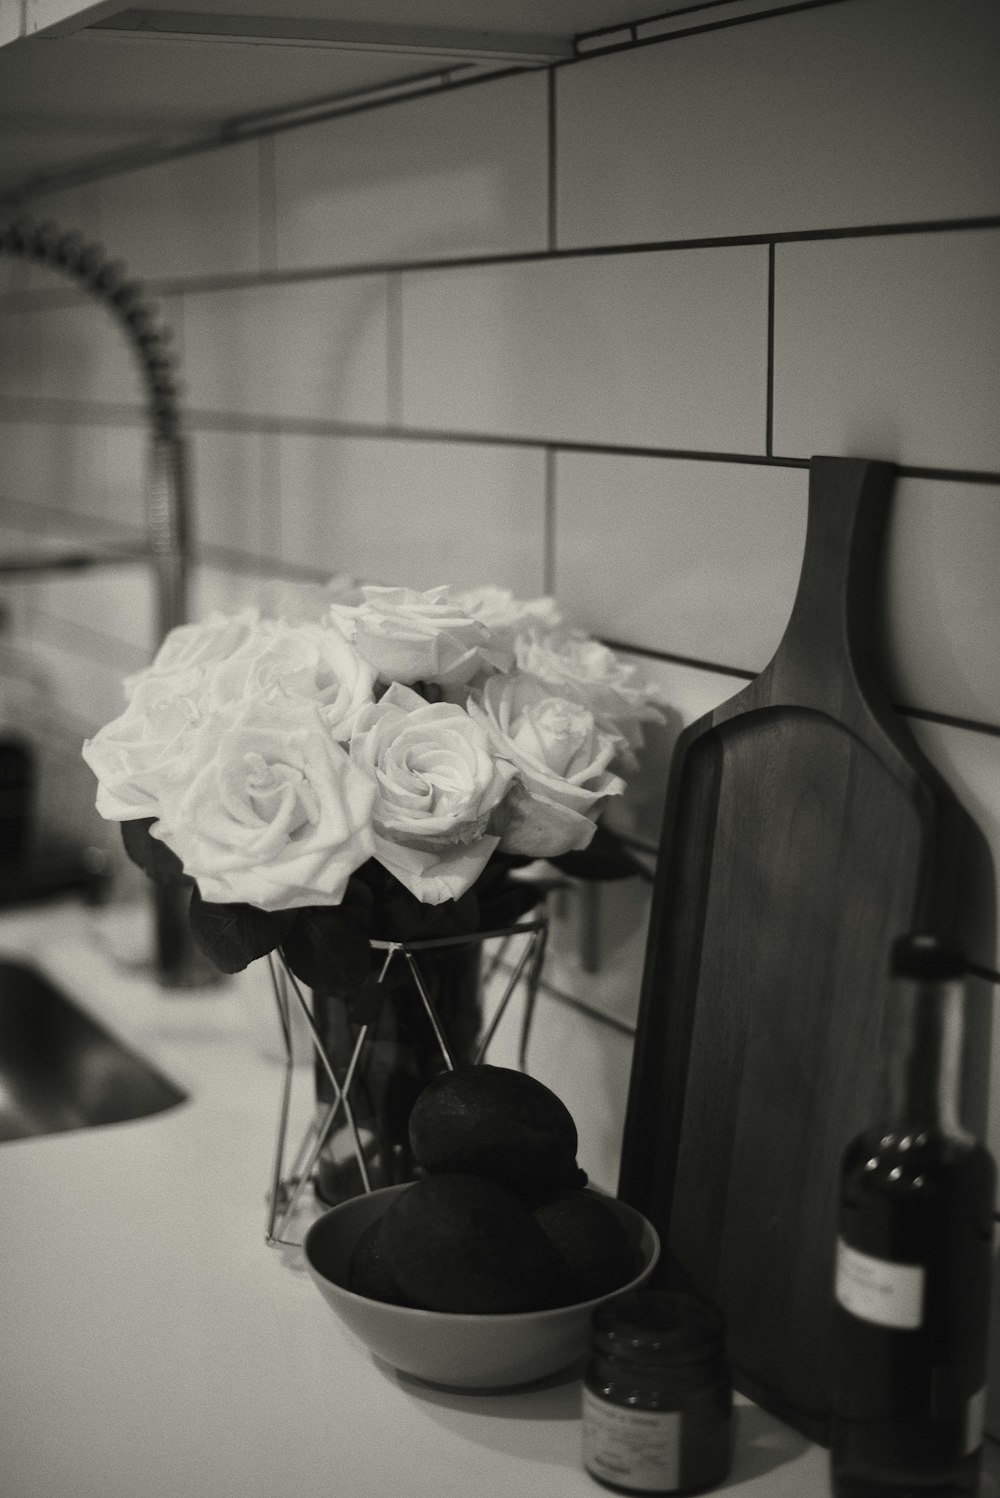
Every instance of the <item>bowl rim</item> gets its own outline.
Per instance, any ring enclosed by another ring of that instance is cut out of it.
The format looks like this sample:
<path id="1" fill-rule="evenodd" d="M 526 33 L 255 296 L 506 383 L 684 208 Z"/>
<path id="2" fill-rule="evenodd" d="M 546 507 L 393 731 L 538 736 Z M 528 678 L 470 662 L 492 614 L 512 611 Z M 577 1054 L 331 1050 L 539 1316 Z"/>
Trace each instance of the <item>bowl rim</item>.
<path id="1" fill-rule="evenodd" d="M 388 1311 L 419 1323 L 422 1319 L 436 1320 L 445 1316 L 450 1324 L 466 1323 L 479 1326 L 492 1323 L 515 1324 L 519 1321 L 537 1323 L 540 1317 L 554 1317 L 593 1309 L 609 1300 L 633 1291 L 638 1282 L 647 1280 L 658 1263 L 662 1250 L 660 1235 L 652 1222 L 638 1209 L 607 1192 L 589 1185 L 583 1189 L 614 1202 L 638 1218 L 653 1242 L 649 1260 L 631 1279 L 615 1289 L 584 1301 L 575 1301 L 564 1305 L 524 1311 L 468 1313 L 401 1305 L 359 1294 L 325 1275 L 313 1262 L 310 1240 L 332 1216 L 361 1202 L 399 1193 L 414 1182 L 403 1182 L 373 1190 L 330 1207 L 312 1222 L 303 1237 L 302 1250 L 306 1265 L 311 1275 L 359 1307 L 381 1307 Z"/>

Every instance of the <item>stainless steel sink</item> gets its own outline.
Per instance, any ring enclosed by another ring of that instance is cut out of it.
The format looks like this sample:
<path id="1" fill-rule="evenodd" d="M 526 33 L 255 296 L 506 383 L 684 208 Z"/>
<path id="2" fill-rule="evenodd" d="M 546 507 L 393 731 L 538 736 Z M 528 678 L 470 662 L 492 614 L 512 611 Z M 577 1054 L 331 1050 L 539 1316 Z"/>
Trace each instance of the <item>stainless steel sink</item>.
<path id="1" fill-rule="evenodd" d="M 58 990 L 41 972 L 21 961 L 0 959 L 0 1142 L 130 1120 L 154 1114 L 184 1101 L 187 1095 Z"/>

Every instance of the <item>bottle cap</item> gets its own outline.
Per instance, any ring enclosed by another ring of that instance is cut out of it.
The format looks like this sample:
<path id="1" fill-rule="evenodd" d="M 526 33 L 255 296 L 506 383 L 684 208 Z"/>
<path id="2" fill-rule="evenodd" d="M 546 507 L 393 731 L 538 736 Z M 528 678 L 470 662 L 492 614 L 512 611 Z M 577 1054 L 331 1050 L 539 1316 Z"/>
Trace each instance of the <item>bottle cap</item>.
<path id="1" fill-rule="evenodd" d="M 616 1356 L 632 1362 L 686 1364 L 704 1361 L 721 1355 L 724 1351 L 726 1324 L 721 1310 L 711 1302 L 686 1293 L 659 1291 L 637 1291 L 606 1303 L 595 1312 L 593 1322 L 595 1341 L 599 1349 L 610 1356 Z"/>
<path id="2" fill-rule="evenodd" d="M 937 936 L 916 933 L 897 937 L 892 946 L 890 961 L 890 975 L 894 977 L 935 980 L 959 979 L 965 975 L 966 963 L 958 953 L 945 947 Z"/>

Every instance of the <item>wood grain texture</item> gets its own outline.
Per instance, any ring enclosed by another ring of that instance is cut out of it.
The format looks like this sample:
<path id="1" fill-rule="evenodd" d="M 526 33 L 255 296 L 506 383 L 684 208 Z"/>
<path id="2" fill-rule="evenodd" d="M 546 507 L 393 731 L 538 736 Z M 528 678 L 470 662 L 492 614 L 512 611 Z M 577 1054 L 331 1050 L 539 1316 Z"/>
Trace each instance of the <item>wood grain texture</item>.
<path id="1" fill-rule="evenodd" d="M 832 1393 L 829 1363 L 837 1170 L 846 1142 L 870 1120 L 877 1082 L 889 946 L 896 933 L 921 926 L 964 944 L 973 903 L 964 897 L 969 868 L 982 885 L 984 840 L 888 705 L 867 654 L 879 578 L 879 551 L 895 472 L 889 464 L 816 457 L 811 463 L 807 539 L 799 588 L 786 632 L 772 661 L 745 689 L 684 731 L 675 748 L 651 918 L 618 1192 L 658 1222 L 668 1247 L 665 1271 L 720 1303 L 728 1318 L 732 1359 L 739 1387 L 815 1439 L 826 1440 Z M 991 902 L 977 900 L 977 919 Z"/>

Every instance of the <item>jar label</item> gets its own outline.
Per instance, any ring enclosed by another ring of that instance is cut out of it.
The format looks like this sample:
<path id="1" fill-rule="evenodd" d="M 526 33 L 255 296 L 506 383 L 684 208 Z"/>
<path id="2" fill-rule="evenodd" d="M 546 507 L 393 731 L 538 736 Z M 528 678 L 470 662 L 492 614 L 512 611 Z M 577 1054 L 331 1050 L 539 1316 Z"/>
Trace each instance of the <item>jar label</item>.
<path id="1" fill-rule="evenodd" d="M 923 1266 L 890 1261 L 867 1254 L 837 1239 L 836 1299 L 843 1308 L 863 1320 L 895 1329 L 916 1329 L 922 1324 L 925 1271 Z"/>
<path id="2" fill-rule="evenodd" d="M 585 1467 L 596 1477 L 639 1491 L 655 1493 L 680 1487 L 681 1455 L 681 1413 L 677 1411 L 647 1411 L 621 1407 L 605 1401 L 584 1387 L 583 1458 Z"/>

